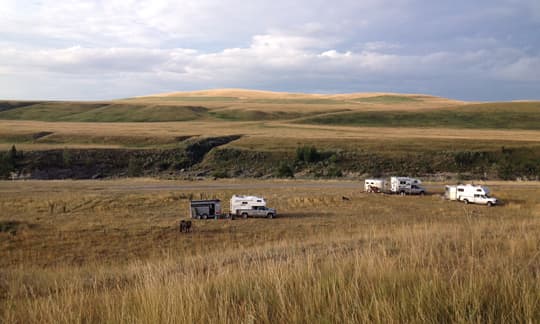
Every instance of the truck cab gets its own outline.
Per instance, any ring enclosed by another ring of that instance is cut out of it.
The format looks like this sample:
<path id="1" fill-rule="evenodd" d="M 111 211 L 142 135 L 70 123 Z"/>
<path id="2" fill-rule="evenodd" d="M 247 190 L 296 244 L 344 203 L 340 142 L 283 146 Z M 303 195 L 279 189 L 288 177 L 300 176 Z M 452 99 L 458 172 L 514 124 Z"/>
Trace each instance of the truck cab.
<path id="1" fill-rule="evenodd" d="M 424 195 L 425 193 L 425 188 L 419 185 L 415 184 L 411 185 L 411 186 L 408 194 L 413 194 Z"/>

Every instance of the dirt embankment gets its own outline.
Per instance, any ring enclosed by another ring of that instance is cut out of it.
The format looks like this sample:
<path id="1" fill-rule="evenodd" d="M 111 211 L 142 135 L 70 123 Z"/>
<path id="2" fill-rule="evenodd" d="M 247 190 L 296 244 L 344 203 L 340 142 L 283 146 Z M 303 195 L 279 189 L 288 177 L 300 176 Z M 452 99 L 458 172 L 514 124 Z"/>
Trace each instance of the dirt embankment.
<path id="1" fill-rule="evenodd" d="M 189 139 L 182 145 L 176 148 L 166 149 L 60 149 L 39 151 L 19 152 L 14 154 L 13 165 L 13 170 L 10 170 L 10 175 L 22 178 L 43 179 L 92 179 L 108 177 L 116 177 L 129 176 L 134 177 L 146 175 L 173 174 L 183 173 L 202 161 L 210 150 L 240 138 L 239 134 L 229 136 Z"/>
<path id="2" fill-rule="evenodd" d="M 169 149 L 62 149 L 22 152 L 8 152 L 3 154 L 0 167 L 2 178 L 63 179 L 89 179 L 119 177 L 133 177 L 148 176 L 174 178 L 208 177 L 221 178 L 249 177 L 258 178 L 276 177 L 321 178 L 338 178 L 381 177 L 399 174 L 432 178 L 448 177 L 460 179 L 502 179 L 507 180 L 519 178 L 531 180 L 540 178 L 540 150 L 536 148 L 505 148 L 482 151 L 445 151 L 392 154 L 379 154 L 371 152 L 350 150 L 320 151 L 311 147 L 300 148 L 296 151 L 286 150 L 267 150 L 242 149 L 228 144 L 240 138 L 240 134 L 228 136 L 186 139 L 179 145 Z"/>

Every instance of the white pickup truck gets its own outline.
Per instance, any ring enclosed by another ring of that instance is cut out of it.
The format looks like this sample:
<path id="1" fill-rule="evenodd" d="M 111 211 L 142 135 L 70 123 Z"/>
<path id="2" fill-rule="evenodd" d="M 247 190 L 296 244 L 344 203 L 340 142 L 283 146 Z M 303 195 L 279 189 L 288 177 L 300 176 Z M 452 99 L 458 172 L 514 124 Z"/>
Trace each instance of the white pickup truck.
<path id="1" fill-rule="evenodd" d="M 445 187 L 445 198 L 451 200 L 461 201 L 467 204 L 471 203 L 478 204 L 483 204 L 489 206 L 500 204 L 500 202 L 496 198 L 489 195 L 490 191 L 487 187 L 469 184 L 466 185 L 448 186 Z"/>
<path id="2" fill-rule="evenodd" d="M 497 199 L 493 197 L 491 197 L 484 195 L 479 194 L 475 194 L 471 197 L 462 197 L 459 199 L 465 203 L 465 204 L 472 203 L 479 204 L 483 204 L 488 206 L 492 206 L 497 204 Z"/>

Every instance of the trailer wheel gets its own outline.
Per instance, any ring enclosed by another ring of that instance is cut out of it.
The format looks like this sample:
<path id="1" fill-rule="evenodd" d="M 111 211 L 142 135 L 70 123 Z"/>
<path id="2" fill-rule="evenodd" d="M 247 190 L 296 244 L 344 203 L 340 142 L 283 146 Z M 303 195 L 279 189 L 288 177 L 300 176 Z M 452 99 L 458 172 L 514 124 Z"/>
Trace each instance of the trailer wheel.
<path id="1" fill-rule="evenodd" d="M 401 191 L 400 194 L 401 196 L 405 196 L 406 192 L 405 194 L 405 191 Z"/>
<path id="2" fill-rule="evenodd" d="M 424 196 L 425 194 L 424 190 L 423 192 L 422 190 L 420 193 L 421 196 Z"/>
<path id="3" fill-rule="evenodd" d="M 241 216 L 245 219 L 249 218 L 248 217 L 248 214 L 244 212 L 244 213 L 241 214 Z"/>
<path id="4" fill-rule="evenodd" d="M 199 220 L 201 219 L 201 215 L 197 214 L 195 218 Z"/>
<path id="5" fill-rule="evenodd" d="M 468 199 L 464 199 L 464 203 L 467 204 L 469 203 Z"/>
<path id="6" fill-rule="evenodd" d="M 271 219 L 275 216 L 274 215 L 273 213 L 269 213 L 267 216 L 267 218 Z"/>
<path id="7" fill-rule="evenodd" d="M 202 219 L 206 220 L 208 217 L 208 215 L 207 214 L 203 214 L 202 217 Z"/>
<path id="8" fill-rule="evenodd" d="M 490 207 L 494 206 L 493 205 L 493 203 L 491 202 L 487 202 L 487 206 Z"/>

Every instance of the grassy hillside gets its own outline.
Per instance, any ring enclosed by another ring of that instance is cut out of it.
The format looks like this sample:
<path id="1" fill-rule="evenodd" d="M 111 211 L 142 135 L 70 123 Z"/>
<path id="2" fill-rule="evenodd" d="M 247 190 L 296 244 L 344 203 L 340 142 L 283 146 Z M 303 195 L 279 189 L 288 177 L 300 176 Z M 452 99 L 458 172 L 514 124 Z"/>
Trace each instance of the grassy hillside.
<path id="1" fill-rule="evenodd" d="M 380 94 L 352 94 L 328 95 L 279 93 L 231 89 L 221 90 L 166 94 L 103 102 L 24 102 L 8 101 L 0 102 L 0 120 L 29 120 L 59 122 L 162 122 L 189 121 L 213 122 L 230 121 L 293 121 L 304 124 L 327 125 L 398 127 L 475 128 L 527 129 L 536 130 L 540 128 L 540 102 L 520 102 L 469 104 L 442 98 L 420 95 Z"/>
<path id="2" fill-rule="evenodd" d="M 380 96 L 366 97 L 360 98 L 356 98 L 350 99 L 353 101 L 369 103 L 380 103 L 393 104 L 408 103 L 412 103 L 420 101 L 421 100 L 415 97 L 404 96 L 390 95 L 382 95 Z"/>
<path id="3" fill-rule="evenodd" d="M 34 120 L 58 122 L 67 122 L 71 121 L 86 122 L 149 122 L 172 121 L 183 121 L 194 120 L 206 116 L 208 109 L 196 106 L 162 105 L 141 105 L 137 104 L 109 103 L 55 102 L 37 102 L 0 111 L 0 119 L 13 120 Z"/>
<path id="4" fill-rule="evenodd" d="M 333 125 L 366 126 L 407 127 L 430 127 L 453 128 L 468 128 L 523 129 L 540 130 L 540 102 L 520 103 L 514 103 L 498 103 L 467 105 L 452 109 L 443 109 L 418 112 L 396 111 L 371 111 L 336 113 L 302 119 L 301 123 L 310 124 Z"/>
<path id="5" fill-rule="evenodd" d="M 320 114 L 350 110 L 386 110 L 391 107 L 406 110 L 431 109 L 461 104 L 461 102 L 435 97 L 413 95 L 363 94 L 334 95 L 295 94 L 240 90 L 216 90 L 198 92 L 166 94 L 111 101 L 91 102 L 35 101 L 31 102 L 21 101 L 0 101 L 0 119 L 9 120 L 32 120 L 62 122 L 74 121 L 83 122 L 140 122 L 181 121 L 223 119 L 228 120 L 281 120 L 297 118 Z"/>

